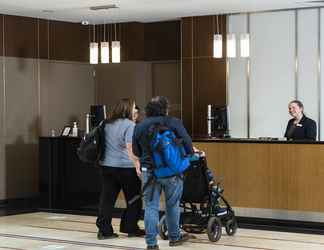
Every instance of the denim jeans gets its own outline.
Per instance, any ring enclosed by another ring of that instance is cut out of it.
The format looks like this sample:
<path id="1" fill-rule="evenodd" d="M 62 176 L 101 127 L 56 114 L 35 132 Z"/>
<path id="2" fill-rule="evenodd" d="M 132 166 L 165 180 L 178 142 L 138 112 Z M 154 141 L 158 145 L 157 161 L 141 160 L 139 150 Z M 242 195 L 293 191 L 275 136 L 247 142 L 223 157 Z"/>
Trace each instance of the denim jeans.
<path id="1" fill-rule="evenodd" d="M 150 185 L 144 190 L 144 194 L 145 210 L 144 219 L 146 235 L 145 237 L 146 243 L 149 246 L 157 245 L 157 240 L 159 216 L 159 207 L 161 192 L 163 189 L 165 196 L 166 218 L 168 233 L 169 240 L 178 240 L 180 237 L 180 230 L 179 226 L 180 214 L 180 207 L 179 207 L 183 189 L 183 181 L 179 176 L 174 176 L 174 177 L 159 179 L 154 184 Z M 143 186 L 147 182 L 150 176 L 148 172 L 144 171 L 142 172 L 143 178 Z M 154 192 L 152 196 L 152 191 Z"/>

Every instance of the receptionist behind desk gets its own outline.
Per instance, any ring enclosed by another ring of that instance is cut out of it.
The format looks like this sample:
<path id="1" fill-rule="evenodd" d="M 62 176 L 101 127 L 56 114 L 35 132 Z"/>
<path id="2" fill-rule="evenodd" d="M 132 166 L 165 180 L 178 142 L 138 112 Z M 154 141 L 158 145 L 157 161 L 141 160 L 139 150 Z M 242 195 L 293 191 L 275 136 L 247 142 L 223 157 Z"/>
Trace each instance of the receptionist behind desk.
<path id="1" fill-rule="evenodd" d="M 288 107 L 289 113 L 293 118 L 288 122 L 285 134 L 285 137 L 289 140 L 316 140 L 317 130 L 315 121 L 305 116 L 304 111 L 304 107 L 301 101 L 297 100 L 294 100 L 289 103 Z"/>

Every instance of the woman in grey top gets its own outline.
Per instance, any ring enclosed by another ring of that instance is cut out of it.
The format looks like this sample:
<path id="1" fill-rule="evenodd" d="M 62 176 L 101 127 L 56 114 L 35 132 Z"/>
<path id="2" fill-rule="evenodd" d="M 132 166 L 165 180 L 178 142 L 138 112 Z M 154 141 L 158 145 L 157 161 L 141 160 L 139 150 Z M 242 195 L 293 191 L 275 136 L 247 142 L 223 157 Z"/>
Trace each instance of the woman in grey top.
<path id="1" fill-rule="evenodd" d="M 105 239 L 119 237 L 114 231 L 111 222 L 113 209 L 120 190 L 122 189 L 127 203 L 127 207 L 121 217 L 120 232 L 127 233 L 129 237 L 136 236 L 143 236 L 146 232 L 139 228 L 137 224 L 142 210 L 142 200 L 139 198 L 141 190 L 141 182 L 137 174 L 139 171 L 140 165 L 138 159 L 132 154 L 132 138 L 135 125 L 133 121 L 135 102 L 130 99 L 122 99 L 114 106 L 110 115 L 105 125 L 104 131 L 105 135 L 104 142 L 104 151 L 102 159 L 99 164 L 102 166 L 102 189 L 99 207 L 99 214 L 97 218 L 96 224 L 98 228 L 98 239 Z"/>

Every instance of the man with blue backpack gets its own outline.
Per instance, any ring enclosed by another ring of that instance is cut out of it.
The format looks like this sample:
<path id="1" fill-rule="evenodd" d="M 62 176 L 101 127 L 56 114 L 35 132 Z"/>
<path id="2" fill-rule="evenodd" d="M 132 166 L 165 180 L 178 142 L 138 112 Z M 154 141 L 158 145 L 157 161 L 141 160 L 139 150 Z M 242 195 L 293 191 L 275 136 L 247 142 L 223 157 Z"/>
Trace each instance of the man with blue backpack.
<path id="1" fill-rule="evenodd" d="M 179 225 L 180 215 L 180 201 L 183 189 L 183 173 L 190 165 L 189 158 L 193 152 L 192 141 L 182 123 L 179 119 L 168 116 L 168 101 L 166 97 L 160 96 L 156 96 L 146 105 L 146 118 L 140 123 L 136 125 L 133 137 L 133 153 L 140 158 L 143 184 L 143 191 L 145 206 L 145 210 L 144 221 L 145 225 L 147 249 L 159 249 L 156 237 L 158 234 L 159 210 L 160 196 L 163 190 L 165 194 L 166 219 L 168 230 L 169 246 L 177 246 L 188 240 L 189 234 L 181 234 Z"/>

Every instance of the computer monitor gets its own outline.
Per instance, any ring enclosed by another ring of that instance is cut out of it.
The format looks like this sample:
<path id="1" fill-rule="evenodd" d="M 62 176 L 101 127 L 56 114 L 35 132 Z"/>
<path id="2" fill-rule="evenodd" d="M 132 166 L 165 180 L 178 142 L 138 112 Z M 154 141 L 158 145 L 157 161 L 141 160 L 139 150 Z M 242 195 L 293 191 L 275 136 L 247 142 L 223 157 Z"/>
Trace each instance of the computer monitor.
<path id="1" fill-rule="evenodd" d="M 90 120 L 91 128 L 93 128 L 99 125 L 99 124 L 102 120 L 106 119 L 106 106 L 104 105 L 91 105 L 90 110 Z"/>
<path id="2" fill-rule="evenodd" d="M 208 123 L 208 135 L 214 137 L 228 137 L 228 124 L 227 107 L 225 106 L 212 105 L 208 105 L 208 119 L 207 117 Z"/>

